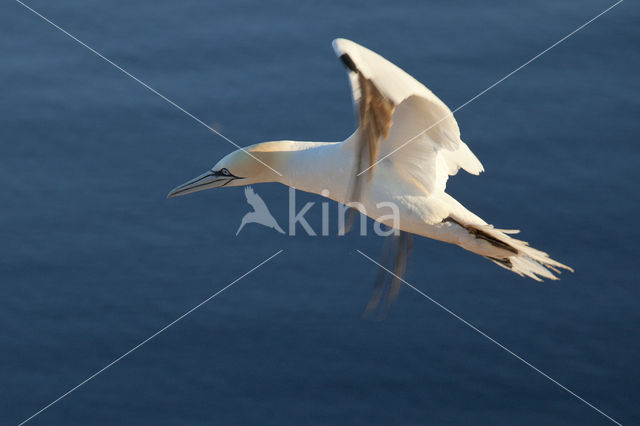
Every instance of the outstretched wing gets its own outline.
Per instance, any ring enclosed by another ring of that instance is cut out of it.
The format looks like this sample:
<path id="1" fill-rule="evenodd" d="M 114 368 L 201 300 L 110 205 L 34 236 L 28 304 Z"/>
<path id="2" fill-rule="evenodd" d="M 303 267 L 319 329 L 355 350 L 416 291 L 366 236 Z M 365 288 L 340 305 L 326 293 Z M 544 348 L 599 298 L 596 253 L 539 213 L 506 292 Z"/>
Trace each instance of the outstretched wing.
<path id="1" fill-rule="evenodd" d="M 359 158 L 354 175 L 360 175 L 352 184 L 352 201 L 358 200 L 364 184 L 363 178 L 370 177 L 378 161 L 390 161 L 401 167 L 397 168 L 422 184 L 428 193 L 444 189 L 448 176 L 456 173 L 461 167 L 473 175 L 483 171 L 482 165 L 460 138 L 459 128 L 449 108 L 432 92 L 401 69 L 374 52 L 349 40 L 337 39 L 333 42 L 334 50 L 348 69 L 354 102 L 359 118 L 358 138 L 353 138 Z"/>
<path id="2" fill-rule="evenodd" d="M 367 179 L 371 177 L 379 161 L 391 163 L 395 173 L 403 174 L 406 180 L 414 182 L 423 188 L 425 195 L 444 190 L 449 175 L 454 175 L 461 167 L 473 174 L 479 174 L 483 169 L 482 165 L 460 138 L 459 128 L 449 108 L 427 88 L 402 70 L 377 54 L 349 40 L 338 39 L 333 42 L 334 50 L 348 69 L 354 103 L 359 121 L 359 126 L 354 136 L 348 139 L 349 143 L 354 143 L 357 159 L 350 189 L 350 201 L 359 201 Z M 411 245 L 410 235 L 402 232 L 393 246 L 386 249 L 386 258 L 395 253 L 392 267 L 394 272 L 387 294 L 383 312 L 387 311 L 397 294 Z M 365 315 L 370 314 L 378 308 L 385 286 L 387 271 L 383 270 L 378 279 L 370 302 L 365 311 Z"/>

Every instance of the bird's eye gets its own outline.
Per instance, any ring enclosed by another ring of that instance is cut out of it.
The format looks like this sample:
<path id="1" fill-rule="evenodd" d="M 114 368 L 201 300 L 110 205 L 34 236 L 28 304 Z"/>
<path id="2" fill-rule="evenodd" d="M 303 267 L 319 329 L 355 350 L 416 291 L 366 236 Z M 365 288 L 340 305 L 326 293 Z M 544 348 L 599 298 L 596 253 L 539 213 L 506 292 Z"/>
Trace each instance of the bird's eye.
<path id="1" fill-rule="evenodd" d="M 229 170 L 225 168 L 222 168 L 220 171 L 220 173 L 226 176 L 229 176 L 230 174 Z"/>

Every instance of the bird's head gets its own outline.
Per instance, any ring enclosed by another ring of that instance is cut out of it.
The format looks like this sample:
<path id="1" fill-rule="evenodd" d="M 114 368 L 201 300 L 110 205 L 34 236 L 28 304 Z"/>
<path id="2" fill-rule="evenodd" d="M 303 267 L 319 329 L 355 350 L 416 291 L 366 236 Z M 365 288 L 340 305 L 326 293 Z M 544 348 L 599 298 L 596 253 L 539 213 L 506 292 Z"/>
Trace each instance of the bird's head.
<path id="1" fill-rule="evenodd" d="M 239 149 L 225 156 L 210 170 L 191 180 L 175 188 L 168 194 L 167 198 L 184 195 L 194 192 L 212 188 L 239 186 L 243 186 L 258 183 L 279 181 L 282 176 L 279 169 L 283 163 L 283 155 L 286 147 L 285 141 L 266 142 Z"/>

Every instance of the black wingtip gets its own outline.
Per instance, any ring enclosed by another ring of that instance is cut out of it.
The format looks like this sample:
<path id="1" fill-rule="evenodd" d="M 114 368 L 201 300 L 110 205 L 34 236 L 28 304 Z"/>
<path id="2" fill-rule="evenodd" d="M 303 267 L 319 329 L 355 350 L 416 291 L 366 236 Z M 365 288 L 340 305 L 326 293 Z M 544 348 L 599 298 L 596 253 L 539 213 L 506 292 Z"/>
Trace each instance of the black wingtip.
<path id="1" fill-rule="evenodd" d="M 356 68 L 355 64 L 348 54 L 341 54 L 340 59 L 347 68 L 354 72 L 357 72 L 357 68 Z"/>

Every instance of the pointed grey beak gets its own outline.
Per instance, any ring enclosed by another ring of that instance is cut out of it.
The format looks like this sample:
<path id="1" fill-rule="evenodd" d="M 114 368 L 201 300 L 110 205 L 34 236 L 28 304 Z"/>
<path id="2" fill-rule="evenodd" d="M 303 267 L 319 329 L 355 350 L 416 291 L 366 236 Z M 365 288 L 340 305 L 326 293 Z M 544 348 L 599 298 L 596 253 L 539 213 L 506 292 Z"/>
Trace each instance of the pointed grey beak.
<path id="1" fill-rule="evenodd" d="M 221 187 L 226 185 L 237 177 L 234 176 L 224 175 L 211 171 L 205 173 L 173 189 L 166 197 L 169 198 L 185 195 L 190 193 L 212 188 Z"/>

